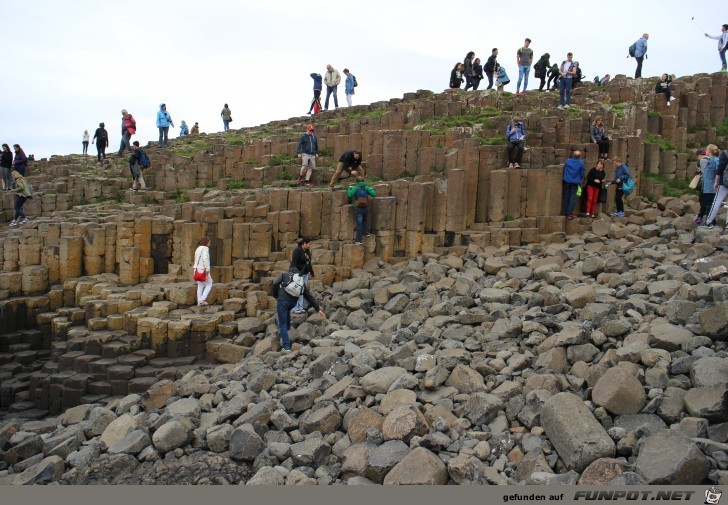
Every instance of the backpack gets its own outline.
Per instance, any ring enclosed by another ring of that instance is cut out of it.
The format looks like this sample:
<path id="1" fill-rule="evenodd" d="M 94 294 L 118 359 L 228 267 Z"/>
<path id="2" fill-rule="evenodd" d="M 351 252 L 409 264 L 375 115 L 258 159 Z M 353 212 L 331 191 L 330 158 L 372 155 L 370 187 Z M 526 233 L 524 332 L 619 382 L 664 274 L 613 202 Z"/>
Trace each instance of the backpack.
<path id="1" fill-rule="evenodd" d="M 105 129 L 101 129 L 99 132 L 99 134 L 97 136 L 98 139 L 103 143 L 107 142 L 108 138 L 108 135 L 106 130 Z"/>
<path id="2" fill-rule="evenodd" d="M 303 293 L 305 287 L 304 282 L 301 276 L 296 273 L 292 273 L 294 274 L 290 274 L 287 282 L 284 287 L 285 291 L 290 295 L 297 298 Z"/>
<path id="3" fill-rule="evenodd" d="M 139 166 L 145 169 L 149 168 L 151 166 L 151 162 L 149 158 L 146 153 L 142 149 L 138 149 L 139 153 Z"/>
<path id="4" fill-rule="evenodd" d="M 353 86 L 356 87 L 358 86 L 358 83 L 356 78 L 352 73 L 353 81 Z"/>
<path id="5" fill-rule="evenodd" d="M 369 195 L 364 187 L 358 187 L 356 191 L 354 196 L 355 202 L 355 206 L 361 208 L 368 207 Z"/>
<path id="6" fill-rule="evenodd" d="M 599 86 L 601 85 L 599 76 L 595 76 L 593 80 L 593 82 Z"/>
<path id="7" fill-rule="evenodd" d="M 631 177 L 623 181 L 622 187 L 622 191 L 625 196 L 627 196 L 633 193 L 635 189 L 635 185 L 634 181 Z"/>
<path id="8" fill-rule="evenodd" d="M 630 45 L 628 49 L 628 53 L 630 57 L 635 57 L 636 51 L 636 42 L 631 45 Z"/>

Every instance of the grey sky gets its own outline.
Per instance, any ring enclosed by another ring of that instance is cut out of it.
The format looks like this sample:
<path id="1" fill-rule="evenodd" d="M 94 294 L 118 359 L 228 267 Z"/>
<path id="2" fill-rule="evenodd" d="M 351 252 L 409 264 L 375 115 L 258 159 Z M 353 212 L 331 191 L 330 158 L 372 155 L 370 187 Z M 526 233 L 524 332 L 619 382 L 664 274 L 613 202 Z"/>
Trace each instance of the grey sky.
<path id="1" fill-rule="evenodd" d="M 615 0 L 608 2 L 549 1 L 493 2 L 466 0 L 451 2 L 423 0 L 334 2 L 304 2 L 291 0 L 247 1 L 95 1 L 3 0 L 2 7 L 4 33 L 3 82 L 0 94 L 0 142 L 20 145 L 38 158 L 56 154 L 80 153 L 83 129 L 93 133 L 99 122 L 104 121 L 110 134 L 110 152 L 118 149 L 122 107 L 134 115 L 138 125 L 137 139 L 144 143 L 157 137 L 155 118 L 160 103 L 165 102 L 176 124 L 170 136 L 177 137 L 182 118 L 191 126 L 197 120 L 203 132 L 221 131 L 220 111 L 224 103 L 231 105 L 234 129 L 305 114 L 312 96 L 311 71 L 323 73 L 328 62 L 341 72 L 347 66 L 359 81 L 353 104 L 387 100 L 421 88 L 439 92 L 447 87 L 451 68 L 471 49 L 484 61 L 493 46 L 500 49 L 499 59 L 513 81 L 506 89 L 513 92 L 518 75 L 514 54 L 528 36 L 536 57 L 547 51 L 559 63 L 572 50 L 588 79 L 607 73 L 634 75 L 635 61 L 626 57 L 627 47 L 645 32 L 650 34 L 648 55 L 642 75 L 651 76 L 667 72 L 683 75 L 720 70 L 716 41 L 705 38 L 690 18 L 714 36 L 720 33 L 720 26 L 728 20 L 724 2 L 663 0 L 659 2 Z M 346 104 L 342 82 L 339 91 L 339 106 Z M 531 71 L 530 88 L 538 82 Z"/>

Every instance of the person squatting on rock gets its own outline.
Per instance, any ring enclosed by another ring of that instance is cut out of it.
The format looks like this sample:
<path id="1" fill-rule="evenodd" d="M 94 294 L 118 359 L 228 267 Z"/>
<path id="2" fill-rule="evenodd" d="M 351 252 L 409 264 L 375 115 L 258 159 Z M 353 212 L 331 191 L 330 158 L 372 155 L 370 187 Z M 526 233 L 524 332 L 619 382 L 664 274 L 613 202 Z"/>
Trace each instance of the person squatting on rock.
<path id="1" fill-rule="evenodd" d="M 562 186 L 562 214 L 571 219 L 575 219 L 574 210 L 577 190 L 579 186 L 584 179 L 585 175 L 585 166 L 581 158 L 581 152 L 577 150 L 573 154 L 566 162 L 563 169 Z"/>
<path id="2" fill-rule="evenodd" d="M 300 136 L 296 149 L 297 157 L 301 158 L 302 162 L 300 173 L 297 179 L 298 184 L 303 183 L 305 174 L 305 184 L 312 187 L 311 177 L 313 170 L 316 169 L 316 159 L 318 156 L 318 142 L 313 125 L 310 124 L 306 126 L 306 132 Z"/>
<path id="3" fill-rule="evenodd" d="M 132 115 L 128 113 L 126 109 L 122 109 L 121 113 L 122 115 L 122 121 L 121 134 L 122 136 L 118 153 L 121 157 L 126 149 L 132 152 L 130 141 L 131 137 L 136 131 L 136 122 Z"/>
<path id="4" fill-rule="evenodd" d="M 333 176 L 329 184 L 329 188 L 333 190 L 334 186 L 343 172 L 347 172 L 349 177 L 360 175 L 364 176 L 364 171 L 362 166 L 361 168 L 362 156 L 361 150 L 347 150 L 340 158 Z"/>
<path id="5" fill-rule="evenodd" d="M 293 275 L 299 273 L 296 268 L 291 268 L 288 272 L 281 275 L 275 279 L 272 285 L 272 294 L 277 300 L 277 317 L 281 339 L 283 344 L 284 352 L 290 352 L 291 348 L 291 344 L 288 333 L 291 325 L 291 309 L 297 304 L 298 298 L 288 293 L 283 285 L 284 282 L 288 283 Z M 304 285 L 302 295 L 317 312 L 320 318 L 327 319 L 325 314 L 310 291 L 307 285 Z"/>
<path id="6" fill-rule="evenodd" d="M 168 133 L 170 125 L 174 129 L 174 124 L 170 114 L 167 111 L 166 104 L 160 104 L 160 109 L 157 115 L 157 119 L 156 124 L 158 128 L 159 132 L 159 147 L 166 147 L 168 144 Z"/>
<path id="7" fill-rule="evenodd" d="M 610 142 L 608 136 L 605 134 L 602 116 L 598 114 L 590 127 L 590 139 L 592 143 L 598 144 L 599 152 L 599 159 L 607 159 L 610 147 Z"/>
<path id="8" fill-rule="evenodd" d="M 195 253 L 195 257 L 193 265 L 193 271 L 204 272 L 206 273 L 205 281 L 197 281 L 197 306 L 208 306 L 207 299 L 212 288 L 213 283 L 210 270 L 210 257 L 209 246 L 211 241 L 208 236 L 204 236 L 198 243 Z"/>
<path id="9" fill-rule="evenodd" d="M 728 150 L 724 150 L 720 154 L 715 175 L 713 182 L 713 186 L 716 191 L 716 194 L 712 204 L 710 212 L 706 220 L 706 225 L 709 229 L 715 226 L 714 224 L 721 206 L 728 195 L 728 177 L 725 172 L 728 165 Z M 710 184 L 710 181 L 704 180 L 704 184 Z M 727 225 L 726 229 L 728 229 L 728 216 L 726 217 Z"/>
<path id="10" fill-rule="evenodd" d="M 705 221 L 702 219 L 708 215 L 716 194 L 716 189 L 714 186 L 715 176 L 718 167 L 720 150 L 715 145 L 711 144 L 706 147 L 706 154 L 698 161 L 698 171 L 701 175 L 700 194 L 699 200 L 700 204 L 699 212 L 695 220 L 695 224 L 702 224 L 707 227 L 711 227 L 715 226 L 715 221 Z"/>
<path id="11" fill-rule="evenodd" d="M 345 83 L 345 94 L 348 106 L 351 107 L 352 103 L 353 96 L 355 93 L 355 75 L 351 74 L 348 68 L 345 68 L 343 72 L 346 76 Z"/>
<path id="12" fill-rule="evenodd" d="M 555 62 L 547 72 L 548 80 L 546 88 L 547 93 L 550 90 L 555 90 L 559 88 L 559 82 L 560 74 L 559 67 Z"/>
<path id="13" fill-rule="evenodd" d="M 487 59 L 484 66 L 484 70 L 488 79 L 489 84 L 487 89 L 492 89 L 496 70 L 498 49 L 493 47 L 491 56 Z"/>
<path id="14" fill-rule="evenodd" d="M 87 156 L 90 137 L 88 130 L 84 130 L 84 132 L 82 138 L 82 154 Z"/>
<path id="15" fill-rule="evenodd" d="M 312 239 L 308 237 L 302 237 L 297 242 L 297 246 L 293 252 L 289 270 L 294 268 L 298 270 L 299 274 L 303 280 L 305 286 L 308 286 L 309 275 L 313 279 L 315 276 L 312 264 L 311 249 Z M 293 309 L 293 313 L 300 314 L 305 313 L 304 306 L 304 298 L 302 293 Z"/>
<path id="16" fill-rule="evenodd" d="M 106 159 L 106 155 L 105 151 L 109 144 L 108 137 L 108 133 L 105 129 L 105 124 L 101 122 L 95 132 L 94 136 L 92 140 L 95 141 L 97 150 L 97 163 L 101 163 L 102 155 L 104 160 Z"/>
<path id="17" fill-rule="evenodd" d="M 507 126 L 506 134 L 506 138 L 508 142 L 507 150 L 509 163 L 508 168 L 520 168 L 520 163 L 523 155 L 526 136 L 525 128 L 522 122 L 515 117 L 510 125 Z"/>
<path id="18" fill-rule="evenodd" d="M 22 209 L 23 206 L 28 198 L 32 198 L 32 192 L 28 183 L 24 176 L 16 170 L 14 170 L 11 175 L 15 183 L 14 193 L 15 191 L 14 219 L 11 221 L 10 226 L 14 226 L 27 223 L 29 221 Z"/>
<path id="19" fill-rule="evenodd" d="M 220 114 L 221 115 L 224 127 L 224 131 L 229 131 L 229 123 L 232 122 L 231 111 L 227 103 L 225 103 L 223 108 Z"/>
<path id="20" fill-rule="evenodd" d="M 356 225 L 356 245 L 362 245 L 362 235 L 369 236 L 368 210 L 369 202 L 369 197 L 376 197 L 376 191 L 364 182 L 364 176 L 358 175 L 356 184 L 348 188 L 347 193 L 348 197 L 353 202 Z"/>
<path id="21" fill-rule="evenodd" d="M 723 24 L 721 28 L 721 34 L 717 36 L 712 36 L 705 32 L 705 36 L 712 39 L 718 40 L 718 51 L 722 66 L 721 68 L 721 72 L 727 72 L 728 68 L 726 62 L 726 57 L 725 55 L 728 48 L 728 24 Z"/>
<path id="22" fill-rule="evenodd" d="M 615 169 L 615 178 L 608 184 L 616 184 L 615 199 L 615 203 L 617 210 L 610 215 L 612 216 L 624 216 L 624 204 L 623 199 L 624 195 L 623 190 L 623 185 L 626 180 L 631 178 L 629 168 L 618 157 L 614 157 L 613 162 Z"/>
<path id="23" fill-rule="evenodd" d="M 340 83 L 341 79 L 340 73 L 329 64 L 328 63 L 326 74 L 324 78 L 324 83 L 327 88 L 327 93 L 325 103 L 325 109 L 328 110 L 329 106 L 329 99 L 332 93 L 333 95 L 335 108 L 338 108 L 337 88 Z"/>
<path id="24" fill-rule="evenodd" d="M 459 89 L 463 82 L 463 73 L 464 67 L 462 63 L 458 62 L 451 71 L 449 86 L 452 89 Z"/>
<path id="25" fill-rule="evenodd" d="M 595 218 L 598 199 L 603 187 L 605 174 L 605 165 L 603 160 L 599 160 L 594 168 L 591 169 L 587 176 L 586 195 L 586 211 L 587 217 Z"/>
<path id="26" fill-rule="evenodd" d="M 517 83 L 517 90 L 516 95 L 525 94 L 527 89 L 529 75 L 533 57 L 533 50 L 529 48 L 531 42 L 531 38 L 526 38 L 524 42 L 524 46 L 518 49 L 517 54 L 517 65 L 519 69 L 519 75 Z M 523 90 L 521 93 L 520 90 L 522 79 L 523 81 Z"/>
<path id="27" fill-rule="evenodd" d="M 465 78 L 466 83 L 465 90 L 466 91 L 474 86 L 473 79 L 472 80 L 473 72 L 473 59 L 475 54 L 473 51 L 469 51 L 464 59 L 463 66 L 463 74 Z"/>
<path id="28" fill-rule="evenodd" d="M 659 94 L 660 93 L 664 94 L 666 98 L 666 103 L 668 106 L 672 103 L 670 102 L 676 98 L 672 96 L 670 85 L 674 77 L 674 76 L 663 73 L 660 80 L 656 85 L 655 89 L 655 93 Z"/>
<path id="29" fill-rule="evenodd" d="M 641 78 L 643 60 L 645 59 L 647 50 L 647 40 L 649 39 L 649 35 L 645 32 L 642 37 L 635 42 L 635 49 L 634 56 L 637 62 L 637 65 L 635 73 L 635 79 Z"/>
<path id="30" fill-rule="evenodd" d="M 0 172 L 3 191 L 10 191 L 13 185 L 11 176 L 13 161 L 13 156 L 8 144 L 4 143 L 2 146 L 2 155 L 0 159 Z"/>
<path id="31" fill-rule="evenodd" d="M 146 187 L 142 172 L 143 168 L 140 162 L 142 150 L 138 141 L 133 141 L 133 150 L 129 160 L 130 171 L 132 176 L 132 185 L 130 189 L 132 191 L 137 191 L 146 192 Z"/>
<path id="32" fill-rule="evenodd" d="M 563 61 L 559 70 L 560 77 L 559 80 L 560 102 L 558 109 L 562 109 L 570 107 L 573 78 L 577 70 L 572 58 L 573 58 L 573 53 L 569 52 L 567 55 L 567 60 Z"/>
<path id="33" fill-rule="evenodd" d="M 309 115 L 314 110 L 314 106 L 318 105 L 319 112 L 322 107 L 320 100 L 323 79 L 321 75 L 317 73 L 311 73 L 310 76 L 313 80 L 313 96 L 308 113 Z"/>
<path id="34" fill-rule="evenodd" d="M 504 67 L 497 63 L 496 66 L 496 77 L 497 75 L 496 81 L 497 91 L 502 94 L 504 86 L 510 83 L 510 80 L 508 76 Z"/>

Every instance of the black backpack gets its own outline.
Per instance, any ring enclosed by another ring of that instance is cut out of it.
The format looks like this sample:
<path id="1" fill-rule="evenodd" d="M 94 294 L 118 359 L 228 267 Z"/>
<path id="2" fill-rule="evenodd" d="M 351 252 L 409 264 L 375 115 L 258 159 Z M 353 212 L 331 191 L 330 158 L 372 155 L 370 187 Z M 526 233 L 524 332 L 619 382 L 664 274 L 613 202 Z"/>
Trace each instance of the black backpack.
<path id="1" fill-rule="evenodd" d="M 358 86 L 358 82 L 356 76 L 355 77 L 352 73 L 353 81 L 353 86 L 356 87 Z"/>

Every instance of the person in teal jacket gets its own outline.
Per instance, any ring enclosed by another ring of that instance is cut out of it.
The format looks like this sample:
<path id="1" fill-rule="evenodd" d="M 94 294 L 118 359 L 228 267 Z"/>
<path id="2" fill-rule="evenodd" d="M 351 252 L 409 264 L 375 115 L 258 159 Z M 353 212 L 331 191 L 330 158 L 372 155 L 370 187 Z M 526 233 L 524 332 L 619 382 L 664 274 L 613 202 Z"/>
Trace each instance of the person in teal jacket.
<path id="1" fill-rule="evenodd" d="M 369 236 L 368 210 L 369 202 L 369 197 L 376 197 L 376 191 L 366 184 L 363 176 L 357 176 L 357 183 L 348 188 L 347 193 L 349 199 L 353 201 L 356 224 L 356 245 L 362 244 L 362 234 Z"/>
<path id="2" fill-rule="evenodd" d="M 174 124 L 172 120 L 171 116 L 167 111 L 166 104 L 162 103 L 160 106 L 160 109 L 157 115 L 157 119 L 156 124 L 159 130 L 159 147 L 166 147 L 168 143 L 168 133 L 170 125 L 174 129 Z"/>

